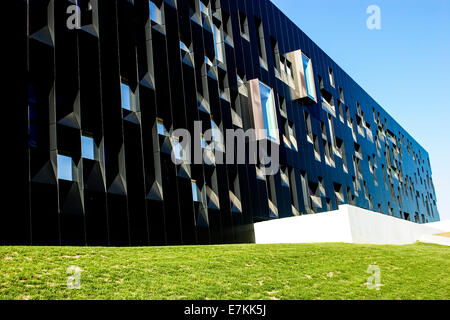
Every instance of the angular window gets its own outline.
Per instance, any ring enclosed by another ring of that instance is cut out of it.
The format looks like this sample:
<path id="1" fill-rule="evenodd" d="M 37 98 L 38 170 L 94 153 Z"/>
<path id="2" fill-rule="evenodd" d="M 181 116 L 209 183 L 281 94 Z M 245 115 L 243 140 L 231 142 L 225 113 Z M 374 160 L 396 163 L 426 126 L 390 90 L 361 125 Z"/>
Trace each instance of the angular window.
<path id="1" fill-rule="evenodd" d="M 202 149 L 206 149 L 208 147 L 208 143 L 207 143 L 205 138 L 203 133 L 202 135 L 201 133 L 201 145 Z"/>
<path id="2" fill-rule="evenodd" d="M 295 125 L 293 122 L 289 121 L 287 121 L 287 134 L 290 142 L 292 146 L 295 151 L 298 151 L 298 145 L 295 132 Z"/>
<path id="3" fill-rule="evenodd" d="M 347 158 L 345 150 L 345 146 L 343 142 L 342 144 L 342 148 L 341 149 L 343 165 L 343 171 L 347 173 L 348 173 L 348 169 Z"/>
<path id="4" fill-rule="evenodd" d="M 173 149 L 173 154 L 176 160 L 179 161 L 184 162 L 185 158 L 184 157 L 184 151 L 180 142 L 179 141 L 179 137 L 172 137 Z"/>
<path id="5" fill-rule="evenodd" d="M 182 61 L 185 64 L 191 67 L 194 67 L 194 57 L 192 47 L 192 41 L 189 39 L 185 39 L 183 35 L 180 32 L 180 40 L 179 42 L 181 55 Z"/>
<path id="6" fill-rule="evenodd" d="M 268 176 L 266 181 L 267 181 L 268 202 L 270 218 L 279 218 L 279 214 L 277 204 L 277 200 L 275 186 L 274 176 Z"/>
<path id="7" fill-rule="evenodd" d="M 306 56 L 306 55 L 302 54 L 302 57 L 304 70 L 306 85 L 307 93 L 310 98 L 314 100 L 317 100 L 316 95 L 313 70 L 311 59 Z"/>
<path id="8" fill-rule="evenodd" d="M 222 152 L 225 152 L 225 144 L 221 128 L 220 127 L 215 121 L 213 116 L 211 116 L 211 123 L 212 139 L 213 143 L 214 141 L 214 146 L 215 150 Z"/>
<path id="9" fill-rule="evenodd" d="M 327 140 L 323 140 L 324 149 L 325 155 L 325 162 L 328 166 L 335 167 L 334 156 L 331 145 Z"/>
<path id="10" fill-rule="evenodd" d="M 322 134 L 322 138 L 325 140 L 327 140 L 328 139 L 327 134 L 327 132 L 325 124 L 323 121 L 320 121 L 320 125 Z"/>
<path id="11" fill-rule="evenodd" d="M 209 68 L 213 68 L 214 66 L 213 62 L 211 60 L 208 56 L 205 56 L 205 65 Z"/>
<path id="12" fill-rule="evenodd" d="M 311 213 L 311 208 L 312 206 L 310 197 L 309 193 L 309 189 L 307 183 L 307 178 L 306 173 L 301 173 L 301 182 L 303 199 L 305 210 L 306 213 L 309 214 Z"/>
<path id="13" fill-rule="evenodd" d="M 351 188 L 349 187 L 347 187 L 347 195 L 348 203 L 352 205 L 353 205 L 353 201 L 354 197 L 351 192 Z"/>
<path id="14" fill-rule="evenodd" d="M 224 99 L 225 101 L 230 102 L 230 92 L 229 88 L 228 75 L 226 71 L 221 68 L 218 68 L 218 78 L 219 90 L 220 98 Z"/>
<path id="15" fill-rule="evenodd" d="M 333 122 L 332 117 L 331 115 L 328 115 L 328 125 L 330 133 L 331 144 L 333 153 L 336 152 L 336 140 L 334 126 Z"/>
<path id="16" fill-rule="evenodd" d="M 331 199 L 327 198 L 326 201 L 326 205 L 327 211 L 332 211 L 332 208 Z"/>
<path id="17" fill-rule="evenodd" d="M 289 117 L 287 115 L 286 99 L 280 95 L 279 96 L 279 104 L 280 114 L 285 118 Z"/>
<path id="18" fill-rule="evenodd" d="M 161 25 L 163 25 L 163 17 L 161 8 L 162 6 L 162 1 L 153 0 L 149 0 L 150 19 L 155 23 Z"/>
<path id="19" fill-rule="evenodd" d="M 347 124 L 351 129 L 351 123 L 352 121 L 350 113 L 348 106 L 346 106 L 345 108 L 346 112 Z"/>
<path id="20" fill-rule="evenodd" d="M 328 68 L 328 71 L 330 83 L 332 87 L 335 87 L 334 74 L 332 69 L 330 68 Z"/>
<path id="21" fill-rule="evenodd" d="M 229 14 L 223 11 L 222 11 L 223 31 L 224 38 L 224 42 L 227 43 L 232 46 L 234 45 L 233 42 L 233 38 L 232 25 L 231 18 Z"/>
<path id="22" fill-rule="evenodd" d="M 230 185 L 229 186 L 229 192 L 231 204 L 231 211 L 235 213 L 242 213 L 242 208 L 241 197 L 240 188 L 239 175 L 236 173 L 229 178 Z"/>
<path id="23" fill-rule="evenodd" d="M 356 135 L 356 126 L 353 120 L 354 119 L 350 119 L 350 123 L 349 123 L 350 125 L 349 126 L 352 132 L 352 136 L 355 142 L 357 142 L 358 141 Z"/>
<path id="24" fill-rule="evenodd" d="M 285 65 L 286 73 L 289 81 L 290 80 L 293 78 L 292 63 L 288 60 L 286 58 L 286 63 Z"/>
<path id="25" fill-rule="evenodd" d="M 320 193 L 322 196 L 326 197 L 326 192 L 325 188 L 324 179 L 321 177 L 319 177 L 318 180 L 318 185 Z"/>
<path id="26" fill-rule="evenodd" d="M 197 184 L 195 180 L 193 180 L 191 181 L 192 193 L 193 201 L 195 202 L 199 202 L 199 194 Z"/>
<path id="27" fill-rule="evenodd" d="M 368 201 L 369 203 L 369 209 L 372 210 L 373 208 L 373 204 L 372 195 L 369 195 Z"/>
<path id="28" fill-rule="evenodd" d="M 206 15 L 209 16 L 209 9 L 207 5 L 207 4 L 204 3 L 203 0 L 201 0 L 199 1 L 200 9 L 201 13 Z"/>
<path id="29" fill-rule="evenodd" d="M 292 77 L 289 85 L 291 88 L 291 96 L 293 100 L 301 100 L 306 103 L 316 103 L 317 101 L 316 87 L 315 84 L 313 67 L 311 59 L 307 56 L 300 50 L 295 50 L 297 51 L 290 52 L 286 54 L 286 60 L 290 62 L 291 64 L 289 73 L 292 73 Z"/>
<path id="30" fill-rule="evenodd" d="M 363 160 L 362 150 L 360 145 L 356 143 L 354 143 L 355 153 L 355 154 L 359 159 Z"/>
<path id="31" fill-rule="evenodd" d="M 167 133 L 165 128 L 163 119 L 159 118 L 157 118 L 157 130 L 158 134 L 162 136 L 166 136 L 166 132 Z"/>
<path id="32" fill-rule="evenodd" d="M 240 97 L 239 93 L 238 93 L 233 90 L 229 92 L 232 94 L 230 98 L 231 102 L 231 113 L 233 125 L 234 125 L 240 128 L 243 128 L 243 123 L 242 118 Z"/>
<path id="33" fill-rule="evenodd" d="M 73 181 L 73 162 L 71 157 L 59 154 L 58 154 L 57 158 L 58 178 L 59 180 L 72 181 Z"/>
<path id="34" fill-rule="evenodd" d="M 209 2 L 211 1 L 207 0 L 196 0 L 199 1 L 199 12 L 198 16 L 201 16 L 201 24 L 204 29 L 212 33 L 214 32 L 213 29 L 213 21 L 210 7 Z"/>
<path id="35" fill-rule="evenodd" d="M 345 103 L 344 93 L 342 88 L 339 88 L 340 101 L 343 103 Z"/>
<path id="36" fill-rule="evenodd" d="M 325 90 L 321 90 L 321 95 L 322 105 L 323 109 L 330 113 L 331 114 L 335 117 L 336 116 L 335 105 L 335 104 L 333 96 L 326 91 Z"/>
<path id="37" fill-rule="evenodd" d="M 315 159 L 320 162 L 321 160 L 320 150 L 319 143 L 319 138 L 315 135 L 313 135 L 314 147 L 314 151 Z"/>
<path id="38" fill-rule="evenodd" d="M 369 123 L 365 122 L 363 123 L 366 133 L 366 135 L 369 141 L 370 140 L 373 144 L 373 135 L 372 131 L 371 126 Z"/>
<path id="39" fill-rule="evenodd" d="M 364 137 L 365 137 L 364 124 L 363 126 L 364 121 L 362 117 L 358 115 L 356 115 L 357 130 L 360 135 Z"/>
<path id="40" fill-rule="evenodd" d="M 220 133 L 220 130 L 216 123 L 215 124 L 214 118 L 215 117 L 211 116 L 211 126 L 213 141 L 218 141 L 218 136 L 217 138 L 219 131 Z"/>
<path id="41" fill-rule="evenodd" d="M 247 18 L 245 14 L 240 11 L 238 13 L 240 30 L 241 36 L 248 41 L 250 40 L 249 34 L 249 30 Z"/>
<path id="42" fill-rule="evenodd" d="M 219 22 L 215 22 L 214 24 L 213 31 L 215 50 L 215 54 L 216 60 L 223 63 L 225 62 L 224 55 L 225 50 L 224 45 L 224 41 L 222 32 L 220 26 Z"/>
<path id="43" fill-rule="evenodd" d="M 312 209 L 314 213 L 317 213 L 319 208 L 322 208 L 322 200 L 319 189 L 318 183 L 312 182 L 313 181 L 308 181 L 308 186 L 309 196 L 311 200 L 312 208 Z"/>
<path id="44" fill-rule="evenodd" d="M 255 24 L 257 33 L 258 41 L 258 49 L 260 66 L 267 70 L 267 59 L 265 43 L 263 25 L 260 19 L 255 17 Z"/>
<path id="45" fill-rule="evenodd" d="M 82 146 L 82 158 L 91 160 L 95 160 L 95 143 L 93 138 L 92 137 L 83 135 L 81 138 Z"/>
<path id="46" fill-rule="evenodd" d="M 190 52 L 190 50 L 186 44 L 182 41 L 180 39 L 180 49 L 185 52 L 188 53 Z"/>
<path id="47" fill-rule="evenodd" d="M 243 95 L 244 96 L 248 96 L 248 90 L 246 84 L 246 77 L 245 73 L 240 71 L 241 70 L 237 70 L 237 77 L 236 77 L 238 88 L 239 93 Z"/>
<path id="48" fill-rule="evenodd" d="M 342 185 L 337 183 L 334 183 L 334 188 L 336 203 L 338 206 L 345 203 L 344 195 Z"/>
<path id="49" fill-rule="evenodd" d="M 133 111 L 136 112 L 137 110 L 137 99 L 136 95 L 131 89 L 127 80 L 123 78 L 122 77 L 121 84 L 121 94 L 122 108 L 129 111 Z"/>
<path id="50" fill-rule="evenodd" d="M 362 116 L 362 112 L 361 107 L 359 102 L 356 103 L 357 109 L 357 114 L 361 116 Z"/>
<path id="51" fill-rule="evenodd" d="M 265 131 L 266 129 L 267 138 L 273 141 L 278 141 L 278 131 L 276 115 L 276 111 L 275 107 L 274 100 L 273 90 L 264 84 L 260 82 L 260 90 L 262 111 Z"/>
<path id="52" fill-rule="evenodd" d="M 356 195 L 357 196 L 359 196 L 359 192 L 358 191 L 360 190 L 359 181 L 356 177 L 352 176 L 353 188 Z"/>
<path id="53" fill-rule="evenodd" d="M 290 186 L 288 174 L 288 170 L 286 166 L 281 166 L 280 171 L 281 180 L 281 184 L 284 188 L 285 187 L 289 188 Z"/>
<path id="54" fill-rule="evenodd" d="M 314 143 L 312 128 L 311 120 L 310 115 L 307 111 L 304 111 L 305 122 L 307 138 L 308 142 L 312 144 Z"/>
<path id="55" fill-rule="evenodd" d="M 198 86 L 198 92 L 203 99 L 208 103 L 208 108 L 202 111 L 209 114 L 211 111 L 209 107 L 209 101 L 208 82 L 208 78 L 212 79 L 217 81 L 217 69 L 214 65 L 212 61 L 215 61 L 214 53 L 206 52 L 206 53 L 202 67 L 202 74 L 201 85 Z"/>
<path id="56" fill-rule="evenodd" d="M 122 82 L 121 85 L 121 90 L 122 108 L 131 111 L 131 96 L 130 91 L 131 91 L 127 83 Z"/>
<path id="57" fill-rule="evenodd" d="M 275 39 L 271 37 L 272 56 L 273 62 L 274 63 L 275 75 L 278 77 L 280 77 L 281 73 L 280 60 L 280 54 L 279 50 L 278 41 Z"/>
<path id="58" fill-rule="evenodd" d="M 293 168 L 288 168 L 289 180 L 290 192 L 291 200 L 292 212 L 294 216 L 298 216 L 300 215 L 299 210 L 299 204 L 297 188 L 296 181 L 295 172 Z"/>
<path id="59" fill-rule="evenodd" d="M 345 123 L 344 113 L 342 104 L 339 100 L 338 104 L 339 114 L 339 118 L 342 123 Z"/>
<path id="60" fill-rule="evenodd" d="M 286 73 L 286 59 L 285 57 L 281 55 L 280 58 L 280 71 L 282 75 Z"/>
<path id="61" fill-rule="evenodd" d="M 249 87 L 249 94 L 250 92 L 249 100 L 253 110 L 253 118 L 254 128 L 256 131 L 256 136 L 258 140 L 267 139 L 276 143 L 279 144 L 280 140 L 278 128 L 278 123 L 273 90 L 269 87 L 261 82 L 257 79 L 248 81 Z M 265 136 L 261 136 L 263 131 L 265 132 Z"/>
<path id="62" fill-rule="evenodd" d="M 369 195 L 368 191 L 367 184 L 364 180 L 363 183 L 364 193 L 366 200 L 370 201 L 369 200 Z"/>

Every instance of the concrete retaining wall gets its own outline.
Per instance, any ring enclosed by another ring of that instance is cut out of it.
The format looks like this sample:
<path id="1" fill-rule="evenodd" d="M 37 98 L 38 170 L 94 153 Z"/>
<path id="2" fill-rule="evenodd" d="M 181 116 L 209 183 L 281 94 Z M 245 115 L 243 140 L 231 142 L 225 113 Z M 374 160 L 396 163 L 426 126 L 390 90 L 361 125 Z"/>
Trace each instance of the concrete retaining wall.
<path id="1" fill-rule="evenodd" d="M 260 244 L 287 243 L 318 243 L 337 242 L 367 244 L 409 244 L 417 242 L 425 235 L 433 235 L 450 230 L 447 230 L 427 225 L 422 225 L 348 205 L 343 205 L 336 211 L 268 221 L 255 224 L 255 235 L 256 243 Z"/>

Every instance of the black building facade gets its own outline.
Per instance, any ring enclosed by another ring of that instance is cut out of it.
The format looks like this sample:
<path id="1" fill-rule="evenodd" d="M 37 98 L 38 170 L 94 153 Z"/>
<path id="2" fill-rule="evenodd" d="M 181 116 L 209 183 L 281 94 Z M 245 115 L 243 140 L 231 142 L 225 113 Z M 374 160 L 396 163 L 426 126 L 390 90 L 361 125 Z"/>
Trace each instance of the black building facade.
<path id="1" fill-rule="evenodd" d="M 14 212 L 4 215 L 0 228 L 0 241 L 4 244 L 129 246 L 212 244 L 253 242 L 253 222 L 335 210 L 340 204 L 348 204 L 419 223 L 439 221 L 429 156 L 418 143 L 310 39 L 268 0 L 21 0 L 15 10 L 20 53 L 12 63 L 25 74 L 15 85 L 20 97 L 10 114 L 14 129 L 10 130 L 11 152 L 17 155 L 8 167 L 15 175 L 5 181 L 12 186 L 8 194 L 15 197 Z M 170 135 L 175 129 L 185 128 L 194 133 L 195 121 L 201 121 L 203 129 L 248 129 L 260 127 L 274 133 L 269 141 L 280 145 L 280 171 L 274 176 L 262 176 L 257 165 L 207 164 L 175 164 L 171 158 L 179 143 Z"/>

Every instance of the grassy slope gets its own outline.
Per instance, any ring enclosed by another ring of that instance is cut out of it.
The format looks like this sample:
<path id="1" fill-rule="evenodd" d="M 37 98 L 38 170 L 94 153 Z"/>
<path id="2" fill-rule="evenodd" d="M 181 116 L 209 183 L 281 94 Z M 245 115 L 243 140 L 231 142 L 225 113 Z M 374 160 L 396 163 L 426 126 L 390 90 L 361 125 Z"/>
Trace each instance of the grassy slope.
<path id="1" fill-rule="evenodd" d="M 129 248 L 88 248 L 0 247 L 0 299 L 450 299 L 450 248 L 432 245 L 420 244 L 405 246 L 381 246 L 334 244 L 314 245 L 244 245 L 201 247 Z M 370 263 L 381 267 L 382 290 L 369 290 L 365 284 L 369 275 L 366 271 Z M 67 290 L 67 267 L 77 265 L 83 270 L 81 278 L 81 290 Z"/>

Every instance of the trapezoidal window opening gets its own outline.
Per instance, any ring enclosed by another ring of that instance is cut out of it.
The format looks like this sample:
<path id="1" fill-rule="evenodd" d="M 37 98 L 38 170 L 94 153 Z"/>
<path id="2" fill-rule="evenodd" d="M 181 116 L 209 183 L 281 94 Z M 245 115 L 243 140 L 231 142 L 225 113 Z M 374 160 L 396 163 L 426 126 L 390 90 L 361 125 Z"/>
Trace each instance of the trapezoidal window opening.
<path id="1" fill-rule="evenodd" d="M 73 173 L 74 169 L 74 165 L 72 157 L 66 154 L 64 154 L 58 153 L 57 158 L 57 172 L 58 180 L 70 181 L 74 181 L 74 175 Z"/>
<path id="2" fill-rule="evenodd" d="M 329 67 L 328 70 L 328 72 L 330 83 L 333 88 L 335 87 L 335 83 L 333 70 Z"/>
<path id="3" fill-rule="evenodd" d="M 159 0 L 149 0 L 149 6 L 150 18 L 152 22 L 158 25 L 164 25 L 163 10 L 163 1 Z"/>
<path id="4" fill-rule="evenodd" d="M 265 42 L 264 33 L 264 29 L 262 21 L 257 17 L 255 17 L 255 25 L 257 33 L 257 37 L 258 49 L 259 58 L 260 66 L 266 70 L 268 69 L 267 58 Z"/>
<path id="5" fill-rule="evenodd" d="M 250 42 L 249 29 L 247 17 L 244 12 L 238 11 L 238 15 L 239 21 L 240 31 L 241 37 Z"/>

